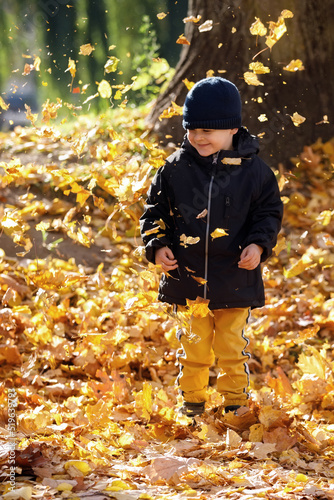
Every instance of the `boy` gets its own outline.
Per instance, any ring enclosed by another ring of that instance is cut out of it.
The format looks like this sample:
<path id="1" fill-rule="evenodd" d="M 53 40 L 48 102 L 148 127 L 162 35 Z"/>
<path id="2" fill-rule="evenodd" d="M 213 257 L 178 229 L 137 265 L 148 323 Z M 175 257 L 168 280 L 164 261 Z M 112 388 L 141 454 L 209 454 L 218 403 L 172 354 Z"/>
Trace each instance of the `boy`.
<path id="1" fill-rule="evenodd" d="M 140 221 L 147 259 L 161 267 L 163 272 L 159 289 L 159 300 L 172 304 L 181 313 L 186 310 L 187 300 L 195 300 L 200 297 L 207 301 L 210 311 L 204 318 L 191 317 L 190 330 L 196 340 L 191 342 L 188 335 L 181 335 L 182 352 L 178 358 L 180 366 L 178 381 L 184 401 L 181 411 L 191 417 L 204 413 L 209 378 L 209 370 L 216 357 L 220 373 L 217 380 L 217 389 L 223 396 L 225 413 L 248 405 L 249 372 L 247 362 L 249 354 L 245 352 L 248 342 L 244 334 L 250 310 L 264 305 L 264 289 L 260 266 L 271 254 L 281 226 L 283 208 L 276 179 L 272 170 L 258 156 L 258 142 L 241 124 L 241 101 L 238 89 L 232 82 L 220 77 L 211 77 L 198 81 L 188 93 L 184 104 L 183 126 L 188 132 L 181 148 L 169 157 L 164 166 L 158 170 L 149 189 L 147 203 Z"/>

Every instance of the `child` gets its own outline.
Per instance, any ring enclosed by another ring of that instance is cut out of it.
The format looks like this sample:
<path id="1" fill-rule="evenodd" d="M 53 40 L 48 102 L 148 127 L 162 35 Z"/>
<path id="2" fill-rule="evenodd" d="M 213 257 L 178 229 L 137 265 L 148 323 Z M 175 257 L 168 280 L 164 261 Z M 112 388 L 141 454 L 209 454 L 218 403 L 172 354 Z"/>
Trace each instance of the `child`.
<path id="1" fill-rule="evenodd" d="M 260 263 L 265 261 L 271 254 L 281 226 L 283 208 L 274 172 L 258 156 L 258 141 L 241 124 L 241 101 L 238 89 L 232 82 L 220 77 L 211 77 L 198 81 L 188 93 L 184 104 L 183 125 L 187 133 L 181 148 L 169 157 L 164 166 L 158 170 L 149 189 L 147 203 L 140 221 L 142 238 L 146 248 L 147 260 L 160 266 L 163 272 L 159 289 L 159 300 L 172 304 L 181 313 L 187 309 L 187 300 L 196 300 L 199 296 L 208 302 L 210 313 L 203 317 L 191 317 L 190 328 L 195 341 L 191 342 L 188 335 L 181 335 L 182 352 L 178 358 L 180 366 L 178 381 L 184 401 L 181 411 L 191 417 L 204 413 L 209 378 L 209 370 L 216 357 L 220 373 L 217 380 L 217 389 L 223 397 L 225 413 L 231 411 L 235 412 L 242 406 L 248 406 L 249 371 L 247 361 L 250 355 L 245 352 L 249 340 L 243 335 L 250 309 L 263 306 L 265 301 Z"/>

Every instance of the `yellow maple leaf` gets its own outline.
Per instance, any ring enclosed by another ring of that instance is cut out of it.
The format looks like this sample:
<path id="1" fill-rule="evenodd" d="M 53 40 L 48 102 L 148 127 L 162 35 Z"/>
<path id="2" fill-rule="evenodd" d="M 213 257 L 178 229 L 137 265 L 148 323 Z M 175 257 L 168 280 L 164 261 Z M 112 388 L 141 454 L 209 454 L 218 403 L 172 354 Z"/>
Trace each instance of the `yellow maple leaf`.
<path id="1" fill-rule="evenodd" d="M 195 84 L 195 82 L 191 82 L 186 78 L 183 80 L 182 81 L 185 85 L 188 90 L 192 90 L 191 89 Z"/>
<path id="2" fill-rule="evenodd" d="M 98 87 L 98 91 L 99 95 L 103 98 L 110 98 L 112 95 L 112 90 L 110 84 L 105 80 L 103 80 L 99 83 Z"/>
<path id="3" fill-rule="evenodd" d="M 308 356 L 304 353 L 301 353 L 298 359 L 297 366 L 301 369 L 304 374 L 316 375 L 319 379 L 326 380 L 326 364 L 325 360 L 321 355 L 316 349 L 312 349 L 314 355 Z M 312 346 L 308 346 L 309 348 Z"/>
<path id="4" fill-rule="evenodd" d="M 109 73 L 114 72 L 117 70 L 118 64 L 120 60 L 116 57 L 114 56 L 110 56 L 104 66 L 104 69 L 106 73 Z"/>
<path id="5" fill-rule="evenodd" d="M 9 104 L 6 104 L 1 96 L 0 97 L 0 108 L 4 110 L 7 110 L 9 108 Z"/>
<path id="6" fill-rule="evenodd" d="M 208 212 L 207 208 L 206 210 L 205 208 L 203 211 L 199 213 L 196 217 L 196 219 L 198 219 L 206 217 L 206 216 Z"/>
<path id="7" fill-rule="evenodd" d="M 213 29 L 213 22 L 212 20 L 208 20 L 206 21 L 198 27 L 198 30 L 201 32 L 205 32 L 209 31 Z"/>
<path id="8" fill-rule="evenodd" d="M 201 297 L 197 297 L 196 300 L 185 299 L 188 307 L 188 314 L 193 316 L 197 318 L 202 318 L 212 314 L 209 308 L 209 303 L 210 301 Z"/>
<path id="9" fill-rule="evenodd" d="M 89 55 L 96 49 L 89 43 L 88 43 L 80 46 L 80 49 L 79 54 L 82 55 Z"/>
<path id="10" fill-rule="evenodd" d="M 29 120 L 33 123 L 31 124 L 35 124 L 36 121 L 38 117 L 38 114 L 34 114 L 31 112 L 31 108 L 26 104 L 25 105 L 26 113 L 25 113 L 28 120 Z"/>
<path id="11" fill-rule="evenodd" d="M 305 69 L 305 68 L 302 61 L 299 59 L 295 59 L 297 60 L 291 60 L 289 64 L 283 67 L 284 70 L 292 72 L 301 71 Z"/>
<path id="12" fill-rule="evenodd" d="M 248 85 L 259 86 L 264 85 L 258 78 L 256 74 L 252 72 L 245 72 L 243 76 L 245 81 Z"/>
<path id="13" fill-rule="evenodd" d="M 197 15 L 197 17 L 194 17 L 192 14 L 191 16 L 184 18 L 183 21 L 185 23 L 189 22 L 198 23 L 201 19 L 201 15 Z"/>
<path id="14" fill-rule="evenodd" d="M 26 278 L 28 283 L 28 284 L 33 283 L 36 287 L 41 288 L 45 290 L 53 290 L 60 291 L 65 289 L 70 286 L 77 284 L 86 280 L 88 277 L 73 273 L 68 272 L 64 273 L 63 271 L 56 269 L 50 269 L 48 270 L 43 270 L 34 272 L 30 271 Z"/>
<path id="15" fill-rule="evenodd" d="M 285 9 L 281 12 L 281 16 L 284 18 L 290 18 L 294 17 L 294 14 L 292 13 L 293 12 L 287 9 Z"/>
<path id="16" fill-rule="evenodd" d="M 187 236 L 184 234 L 183 233 L 180 237 L 180 241 L 181 241 L 180 245 L 186 247 L 189 245 L 195 244 L 199 242 L 200 241 L 200 237 L 195 237 Z"/>
<path id="17" fill-rule="evenodd" d="M 185 34 L 183 34 L 179 36 L 176 42 L 177 44 L 190 45 L 190 43 L 184 35 Z"/>
<path id="18" fill-rule="evenodd" d="M 293 17 L 293 13 L 286 9 L 281 12 L 281 14 L 279 17 L 277 22 L 270 21 L 269 24 L 270 34 L 266 38 L 266 45 L 271 49 L 276 42 L 282 37 L 287 30 L 285 23 L 285 18 L 291 18 Z"/>
<path id="19" fill-rule="evenodd" d="M 313 260 L 308 254 L 304 254 L 300 259 L 291 266 L 288 270 L 284 268 L 283 270 L 283 274 L 285 278 L 289 278 L 294 277 L 300 274 L 304 271 L 308 269 L 316 266 L 317 264 L 313 262 Z"/>
<path id="20" fill-rule="evenodd" d="M 294 125 L 297 127 L 301 124 L 306 121 L 306 118 L 296 112 L 294 112 L 294 113 L 291 117 L 291 119 Z"/>
<path id="21" fill-rule="evenodd" d="M 213 239 L 218 238 L 224 236 L 228 236 L 228 234 L 225 229 L 220 228 L 216 228 L 210 235 L 212 238 Z"/>
<path id="22" fill-rule="evenodd" d="M 193 276 L 191 276 L 192 278 L 200 284 L 203 285 L 208 282 L 207 281 L 207 280 L 204 279 L 204 278 Z"/>
<path id="23" fill-rule="evenodd" d="M 249 68 L 253 73 L 258 74 L 263 74 L 270 73 L 270 68 L 266 66 L 264 66 L 264 64 L 260 62 L 253 62 L 249 64 Z"/>
<path id="24" fill-rule="evenodd" d="M 72 77 L 72 80 L 75 76 L 76 72 L 76 64 L 74 60 L 70 58 L 69 58 L 68 62 L 68 66 L 65 72 L 69 71 Z"/>
<path id="25" fill-rule="evenodd" d="M 267 29 L 264 25 L 259 18 L 255 17 L 256 21 L 251 25 L 250 29 L 250 33 L 253 35 L 263 36 L 266 35 L 267 31 Z"/>
<path id="26" fill-rule="evenodd" d="M 150 420 L 150 415 L 151 417 L 153 407 L 152 392 L 152 387 L 150 383 L 145 381 L 143 385 L 142 391 L 138 392 L 135 396 L 136 406 L 140 411 L 141 416 L 146 420 Z"/>
<path id="27" fill-rule="evenodd" d="M 157 14 L 157 18 L 160 20 L 165 18 L 167 15 L 166 13 L 162 12 Z"/>
<path id="28" fill-rule="evenodd" d="M 36 71 L 40 71 L 41 58 L 38 56 L 36 56 L 34 60 L 33 67 Z"/>
<path id="29" fill-rule="evenodd" d="M 276 245 L 273 249 L 273 252 L 276 254 L 274 255 L 279 255 L 279 253 L 287 248 L 287 245 L 285 237 L 281 235 L 280 234 Z"/>
<path id="30" fill-rule="evenodd" d="M 90 473 L 92 470 L 90 466 L 87 462 L 79 460 L 68 460 L 64 465 L 65 470 L 67 471 L 71 468 L 74 468 L 79 472 L 78 476 L 84 476 Z"/>
<path id="31" fill-rule="evenodd" d="M 178 105 L 174 102 L 172 100 L 171 105 L 171 106 L 164 110 L 163 111 L 159 117 L 160 122 L 163 118 L 170 118 L 173 116 L 179 116 L 183 114 L 183 107 Z"/>

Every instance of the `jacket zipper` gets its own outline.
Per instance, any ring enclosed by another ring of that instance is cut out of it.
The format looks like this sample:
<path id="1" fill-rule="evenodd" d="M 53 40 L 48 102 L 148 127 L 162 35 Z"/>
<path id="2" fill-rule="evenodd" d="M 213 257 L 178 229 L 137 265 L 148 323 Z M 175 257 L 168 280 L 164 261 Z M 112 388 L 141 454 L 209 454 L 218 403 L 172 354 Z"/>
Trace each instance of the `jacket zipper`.
<path id="1" fill-rule="evenodd" d="M 215 177 L 215 172 L 216 168 L 214 168 L 211 176 L 208 193 L 207 222 L 205 240 L 205 262 L 204 281 L 205 279 L 204 288 L 204 299 L 207 299 L 207 291 L 208 271 L 209 248 L 208 250 L 209 243 L 210 225 L 211 203 L 211 199 L 213 182 Z M 218 157 L 219 153 L 215 153 L 212 163 L 214 167 L 217 165 Z"/>

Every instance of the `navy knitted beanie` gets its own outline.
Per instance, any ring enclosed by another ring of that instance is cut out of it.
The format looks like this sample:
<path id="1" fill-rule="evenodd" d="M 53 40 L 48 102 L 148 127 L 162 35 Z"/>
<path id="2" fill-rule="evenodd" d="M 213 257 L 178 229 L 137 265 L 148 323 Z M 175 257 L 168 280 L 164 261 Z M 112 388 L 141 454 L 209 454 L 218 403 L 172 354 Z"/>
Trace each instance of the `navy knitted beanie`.
<path id="1" fill-rule="evenodd" d="M 197 82 L 188 93 L 186 97 L 183 109 L 183 120 L 182 124 L 185 129 L 231 129 L 241 127 L 241 100 L 239 92 L 236 86 L 231 82 L 221 77 L 208 77 Z"/>

